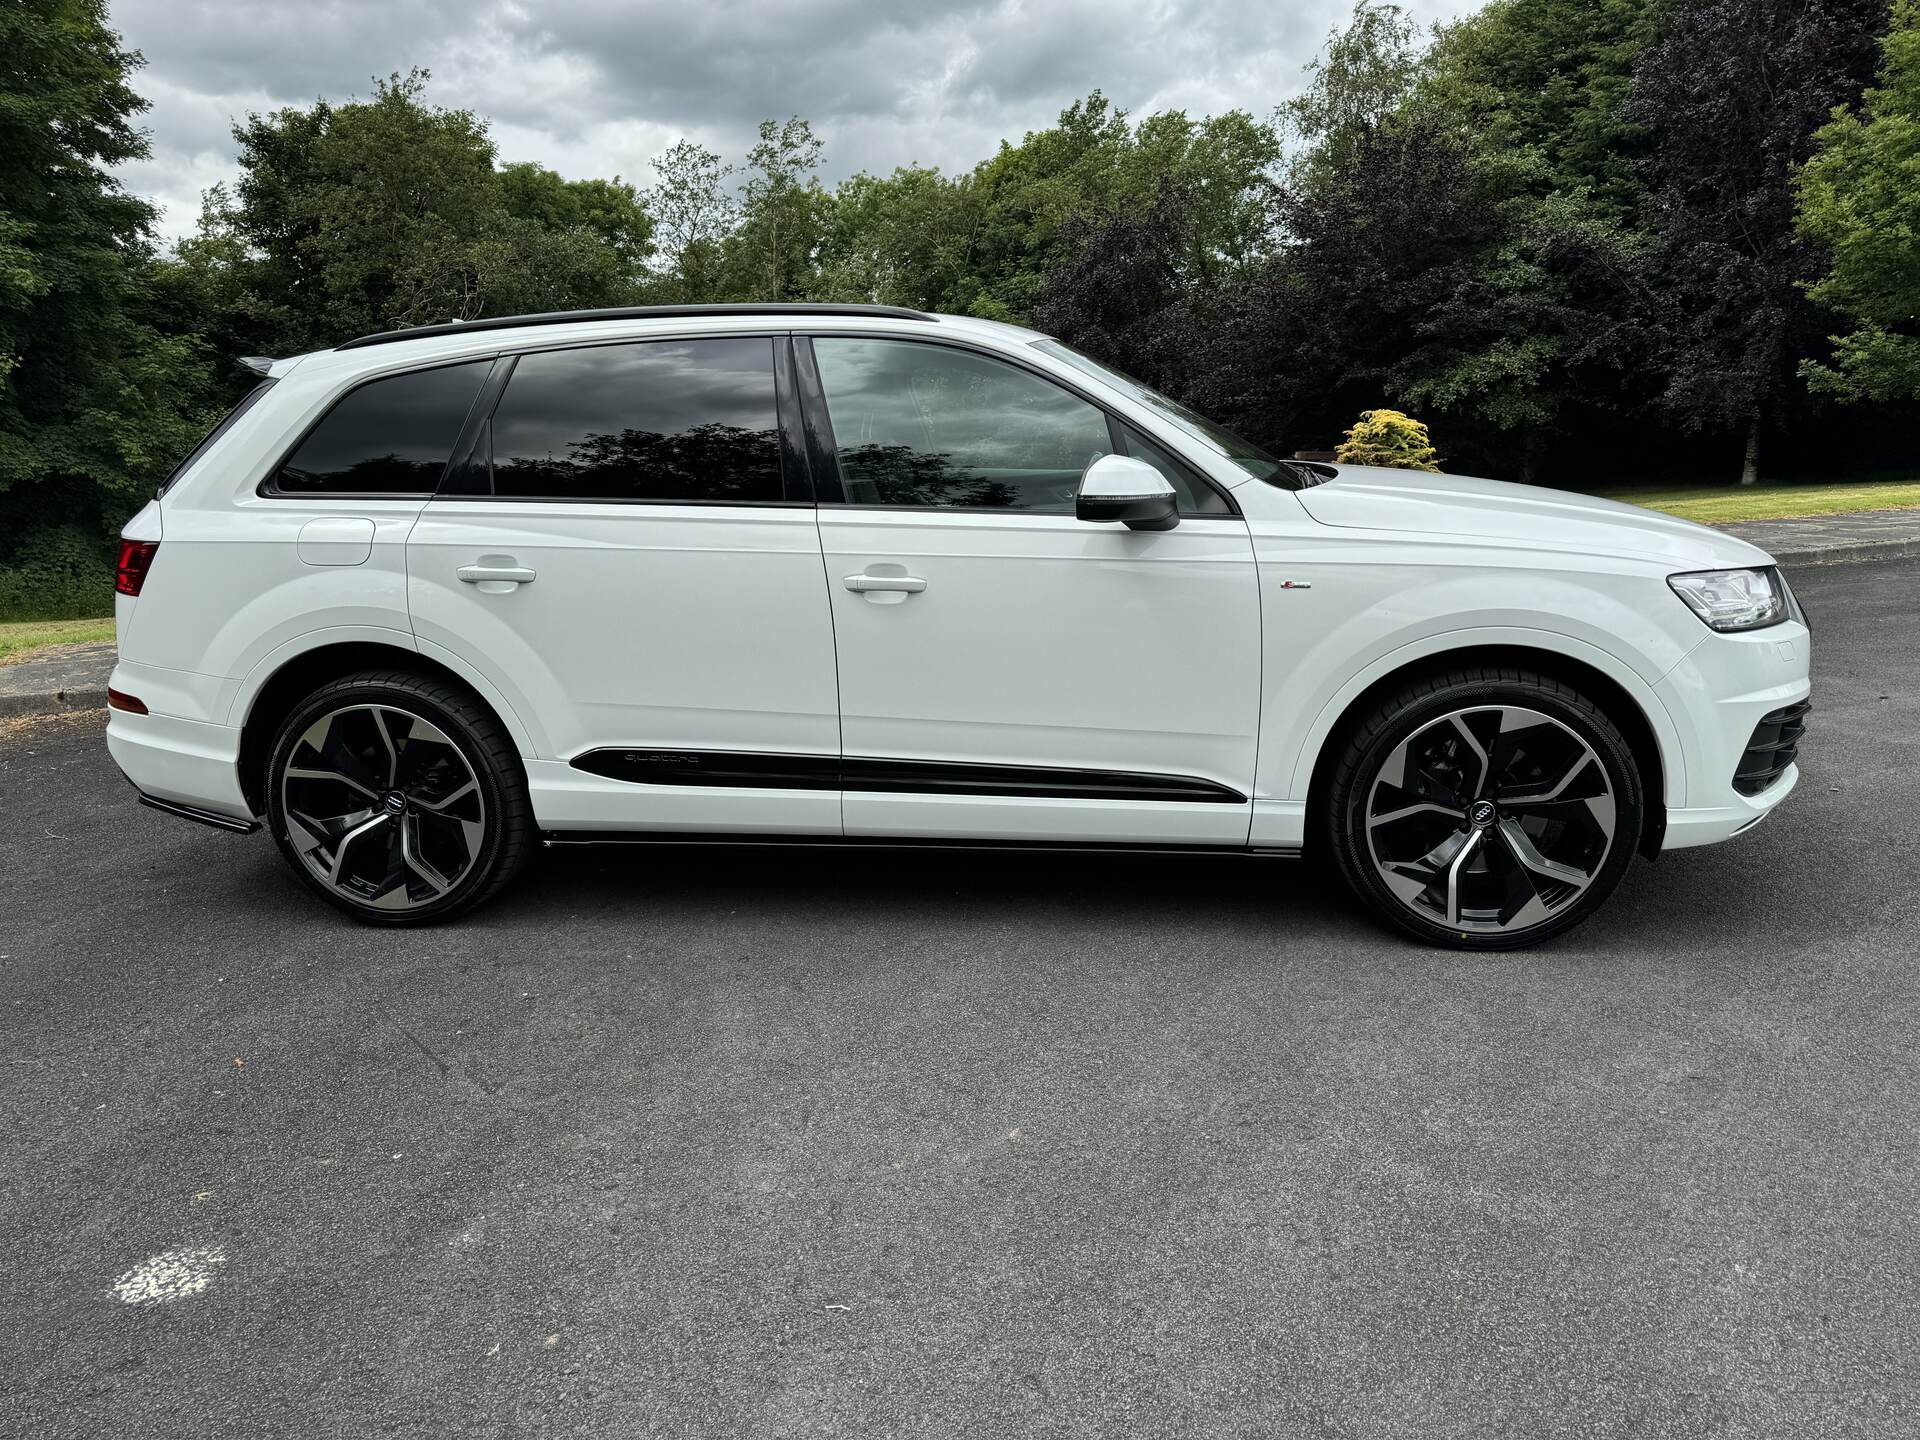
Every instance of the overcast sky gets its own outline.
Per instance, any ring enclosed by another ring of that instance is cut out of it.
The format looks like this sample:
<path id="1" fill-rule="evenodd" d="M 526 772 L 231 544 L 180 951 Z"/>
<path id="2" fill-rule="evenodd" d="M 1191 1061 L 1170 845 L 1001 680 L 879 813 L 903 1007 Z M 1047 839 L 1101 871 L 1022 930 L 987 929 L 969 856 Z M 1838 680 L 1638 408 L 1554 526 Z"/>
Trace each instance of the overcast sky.
<path id="1" fill-rule="evenodd" d="M 535 160 L 570 177 L 619 175 L 643 187 L 654 179 L 649 161 L 684 136 L 738 160 L 761 117 L 805 116 L 826 143 L 824 180 L 916 162 L 963 170 L 991 153 L 997 142 L 1049 124 L 1063 106 L 1097 86 L 1136 115 L 1177 107 L 1197 116 L 1240 107 L 1262 116 L 1301 85 L 1303 67 L 1351 9 L 1347 0 L 645 0 L 114 0 L 111 21 L 148 62 L 133 83 L 148 100 L 153 157 L 123 170 L 129 187 L 160 205 L 162 235 L 171 240 L 193 229 L 203 189 L 235 173 L 229 125 L 250 111 L 368 94 L 372 75 L 430 67 L 429 101 L 489 118 L 503 161 Z M 1478 0 L 1401 0 L 1422 21 L 1459 15 Z"/>

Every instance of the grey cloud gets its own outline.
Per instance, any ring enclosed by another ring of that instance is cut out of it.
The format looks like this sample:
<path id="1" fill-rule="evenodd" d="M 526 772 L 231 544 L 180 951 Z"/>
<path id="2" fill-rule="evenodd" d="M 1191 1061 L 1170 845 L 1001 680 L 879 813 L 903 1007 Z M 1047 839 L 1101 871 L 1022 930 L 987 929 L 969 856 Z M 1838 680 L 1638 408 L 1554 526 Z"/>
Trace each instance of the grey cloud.
<path id="1" fill-rule="evenodd" d="M 368 93 L 371 77 L 423 64 L 435 71 L 429 99 L 490 117 L 507 158 L 540 160 L 568 174 L 620 174 L 646 184 L 649 160 L 682 134 L 738 157 L 761 117 L 807 116 L 827 143 L 826 179 L 913 162 L 961 169 L 988 155 L 998 141 L 1050 123 L 1064 105 L 1098 87 L 1136 113 L 1177 105 L 1198 115 L 1238 107 L 1262 114 L 1301 85 L 1303 67 L 1350 8 L 1348 0 L 969 0 L 710 0 L 489 0 L 479 5 L 425 0 L 118 0 L 111 19 L 149 63 L 135 84 L 155 102 L 146 119 L 156 154 L 124 172 L 129 186 L 161 203 L 167 236 L 191 231 L 201 189 L 233 172 L 229 123 L 251 110 Z M 1428 20 L 1463 12 L 1473 0 L 1416 0 L 1409 8 Z"/>

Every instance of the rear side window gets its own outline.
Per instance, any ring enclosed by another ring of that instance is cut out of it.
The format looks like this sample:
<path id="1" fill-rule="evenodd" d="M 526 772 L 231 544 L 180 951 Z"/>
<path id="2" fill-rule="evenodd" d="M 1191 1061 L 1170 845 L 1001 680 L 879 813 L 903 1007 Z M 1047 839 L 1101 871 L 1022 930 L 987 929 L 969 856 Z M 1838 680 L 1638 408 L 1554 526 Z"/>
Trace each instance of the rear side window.
<path id="1" fill-rule="evenodd" d="M 347 393 L 315 426 L 273 478 L 273 489 L 288 494 L 394 495 L 432 495 L 492 362 L 478 361 L 408 373 L 371 381 Z"/>
<path id="2" fill-rule="evenodd" d="M 491 420 L 493 493 L 509 498 L 674 502 L 777 502 L 784 498 L 771 338 L 660 340 L 522 355 Z"/>
<path id="3" fill-rule="evenodd" d="M 271 388 L 275 380 L 263 379 L 246 393 L 232 410 L 211 429 L 188 453 L 157 488 L 155 496 L 162 495 L 243 415 Z"/>

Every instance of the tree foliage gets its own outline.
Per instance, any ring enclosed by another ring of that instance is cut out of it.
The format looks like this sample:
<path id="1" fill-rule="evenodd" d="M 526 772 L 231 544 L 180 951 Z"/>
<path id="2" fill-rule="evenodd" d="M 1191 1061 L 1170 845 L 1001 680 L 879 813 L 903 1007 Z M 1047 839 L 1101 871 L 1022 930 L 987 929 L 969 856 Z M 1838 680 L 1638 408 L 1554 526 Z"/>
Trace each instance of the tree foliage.
<path id="1" fill-rule="evenodd" d="M 1802 238 L 1825 251 L 1829 261 L 1808 295 L 1841 315 L 1852 328 L 1832 337 L 1833 355 L 1802 361 L 1802 373 L 1815 390 L 1851 400 L 1908 401 L 1920 399 L 1920 0 L 1897 0 L 1891 27 L 1883 43 L 1878 83 L 1856 108 L 1841 109 L 1815 137 L 1818 150 L 1799 177 L 1799 225 Z"/>
<path id="2" fill-rule="evenodd" d="M 131 88 L 130 74 L 140 61 L 107 26 L 101 0 L 19 0 L 0 9 L 0 559 L 27 542 L 30 529 L 55 534 L 116 524 L 135 507 L 156 471 L 189 443 L 203 417 L 208 380 L 203 348 L 193 336 L 164 334 L 154 323 L 154 298 L 149 280 L 151 207 L 125 192 L 108 168 L 147 155 L 147 142 L 133 121 L 145 104 Z"/>
<path id="3" fill-rule="evenodd" d="M 1437 452 L 1430 442 L 1427 426 L 1399 411 L 1386 408 L 1377 408 L 1363 412 L 1356 423 L 1348 429 L 1336 451 L 1336 458 L 1343 464 L 1399 468 L 1435 473 L 1439 471 Z"/>
<path id="4" fill-rule="evenodd" d="M 424 104 L 425 71 L 376 81 L 370 100 L 253 115 L 233 129 L 242 173 L 235 187 L 210 192 L 199 235 L 181 247 L 180 263 L 205 292 L 229 343 L 278 354 L 321 348 L 370 331 L 498 314 L 626 303 L 638 298 L 652 229 L 634 188 L 616 179 L 569 181 L 534 164 L 499 167 L 486 124 L 468 112 Z"/>
<path id="5" fill-rule="evenodd" d="M 1731 430 L 1746 436 L 1746 481 L 1755 480 L 1762 424 L 1787 389 L 1811 335 L 1812 318 L 1801 291 L 1814 274 L 1813 258 L 1795 231 L 1794 175 L 1812 150 L 1814 131 L 1836 106 L 1855 101 L 1871 72 L 1875 34 L 1885 20 L 1885 0 L 1691 0 L 1668 13 L 1662 31 L 1638 61 L 1630 113 L 1649 128 L 1655 141 L 1643 168 L 1653 178 L 1647 359 L 1664 380 L 1654 402 L 1682 427 Z"/>

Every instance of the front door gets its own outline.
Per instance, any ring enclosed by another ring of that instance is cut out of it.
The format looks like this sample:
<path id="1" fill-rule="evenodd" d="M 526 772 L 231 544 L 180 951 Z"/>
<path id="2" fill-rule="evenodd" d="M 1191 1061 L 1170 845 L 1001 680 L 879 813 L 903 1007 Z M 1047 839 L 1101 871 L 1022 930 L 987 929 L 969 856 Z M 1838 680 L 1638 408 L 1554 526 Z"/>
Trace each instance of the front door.
<path id="1" fill-rule="evenodd" d="M 1259 711 L 1261 623 L 1249 530 L 1225 497 L 1079 396 L 1032 370 L 965 348 L 921 341 L 819 336 L 810 345 L 825 414 L 814 418 L 818 449 L 841 496 L 818 511 L 837 640 L 846 832 L 850 835 L 1244 845 L 1248 837 Z M 1172 472 L 1185 516 L 1173 531 L 1146 532 L 1076 521 L 1073 498 L 1085 465 L 1118 445 Z"/>
<path id="2" fill-rule="evenodd" d="M 426 651 L 451 651 L 484 674 L 537 734 L 543 758 L 528 766 L 541 823 L 551 829 L 642 828 L 728 831 L 839 831 L 834 642 L 812 506 L 799 465 L 783 462 L 776 370 L 786 371 L 786 338 L 728 336 L 580 346 L 519 355 L 487 423 L 477 431 L 465 475 L 428 504 L 407 547 L 412 624 Z"/>

